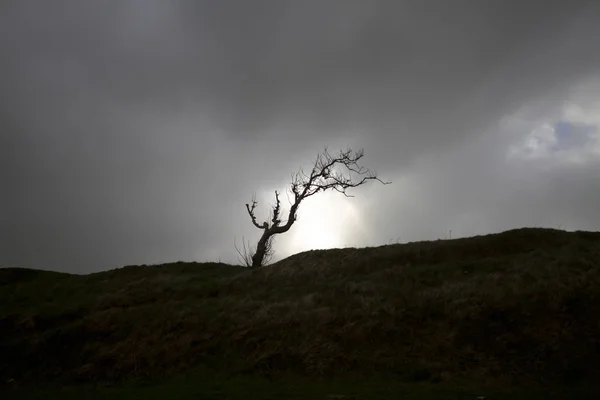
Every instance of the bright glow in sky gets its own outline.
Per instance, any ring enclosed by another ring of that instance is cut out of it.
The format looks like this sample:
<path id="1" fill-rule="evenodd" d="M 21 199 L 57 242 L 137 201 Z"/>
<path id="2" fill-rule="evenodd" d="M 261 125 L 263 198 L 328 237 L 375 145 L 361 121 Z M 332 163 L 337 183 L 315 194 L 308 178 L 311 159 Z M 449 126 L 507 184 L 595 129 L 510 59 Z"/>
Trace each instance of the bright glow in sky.
<path id="1" fill-rule="evenodd" d="M 352 246 L 354 238 L 364 230 L 364 225 L 356 203 L 357 198 L 347 198 L 337 192 L 324 192 L 308 198 L 301 203 L 298 214 L 298 218 L 288 233 L 275 236 L 277 250 L 277 260 L 282 256 L 312 249 L 319 249 L 338 248 Z M 260 201 L 258 209 L 263 206 L 257 214 L 262 216 L 266 206 L 273 202 L 273 194 L 265 192 L 262 197 L 268 201 Z M 286 219 L 289 205 L 286 195 L 281 195 L 282 205 Z M 365 187 L 355 189 L 353 194 L 357 196 L 364 196 L 368 189 L 365 184 Z M 259 223 L 263 220 L 259 217 Z"/>
<path id="2" fill-rule="evenodd" d="M 307 199 L 300 209 L 298 225 L 294 230 L 291 246 L 294 252 L 303 249 L 322 249 L 339 247 L 343 246 L 343 231 L 341 215 L 345 210 L 337 204 L 342 202 L 331 198 L 321 199 Z"/>

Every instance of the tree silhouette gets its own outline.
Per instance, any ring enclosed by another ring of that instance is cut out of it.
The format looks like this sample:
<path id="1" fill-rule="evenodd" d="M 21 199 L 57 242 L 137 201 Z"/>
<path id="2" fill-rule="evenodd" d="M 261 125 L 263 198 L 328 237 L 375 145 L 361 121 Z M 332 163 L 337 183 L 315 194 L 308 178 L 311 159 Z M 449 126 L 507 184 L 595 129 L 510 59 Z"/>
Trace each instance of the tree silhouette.
<path id="1" fill-rule="evenodd" d="M 371 180 L 376 180 L 383 184 L 388 184 L 392 182 L 385 182 L 378 178 L 374 172 L 358 164 L 358 162 L 364 155 L 363 148 L 356 152 L 349 148 L 345 151 L 341 150 L 338 155 L 332 156 L 325 147 L 323 152 L 318 155 L 309 174 L 305 173 L 302 168 L 292 175 L 289 189 L 293 197 L 286 221 L 282 221 L 282 212 L 279 192 L 275 191 L 275 204 L 271 209 L 269 217 L 270 221 L 258 222 L 255 211 L 258 204 L 254 196 L 250 204 L 245 204 L 252 223 L 255 227 L 263 231 L 255 250 L 245 244 L 242 251 L 236 247 L 243 263 L 250 267 L 259 267 L 265 265 L 271 258 L 273 254 L 273 240 L 275 235 L 287 232 L 297 219 L 297 213 L 302 201 L 320 192 L 331 190 L 337 191 L 348 197 L 354 197 L 346 193 L 347 189 L 360 186 Z"/>

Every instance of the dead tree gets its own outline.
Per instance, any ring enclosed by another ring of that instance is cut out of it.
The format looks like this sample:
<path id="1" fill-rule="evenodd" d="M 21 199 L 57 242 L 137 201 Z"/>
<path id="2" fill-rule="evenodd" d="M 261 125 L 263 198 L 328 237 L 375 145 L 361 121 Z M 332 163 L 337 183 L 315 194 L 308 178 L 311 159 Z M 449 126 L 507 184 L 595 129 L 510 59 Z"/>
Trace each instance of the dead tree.
<path id="1" fill-rule="evenodd" d="M 297 213 L 301 203 L 305 199 L 318 193 L 330 190 L 338 191 L 347 197 L 354 197 L 346 193 L 347 189 L 360 186 L 370 180 L 376 180 L 383 184 L 390 184 L 379 179 L 374 172 L 357 164 L 363 156 L 365 151 L 341 150 L 338 155 L 333 156 L 326 149 L 318 155 L 309 174 L 305 173 L 302 168 L 292 175 L 289 189 L 293 197 L 286 221 L 282 221 L 282 213 L 279 192 L 275 191 L 275 204 L 272 208 L 269 217 L 270 221 L 258 222 L 255 212 L 257 201 L 253 196 L 251 204 L 246 204 L 247 211 L 254 226 L 263 232 L 254 250 L 244 244 L 244 251 L 237 250 L 242 260 L 248 267 L 259 267 L 264 265 L 273 254 L 273 241 L 274 235 L 287 232 L 297 219 Z"/>

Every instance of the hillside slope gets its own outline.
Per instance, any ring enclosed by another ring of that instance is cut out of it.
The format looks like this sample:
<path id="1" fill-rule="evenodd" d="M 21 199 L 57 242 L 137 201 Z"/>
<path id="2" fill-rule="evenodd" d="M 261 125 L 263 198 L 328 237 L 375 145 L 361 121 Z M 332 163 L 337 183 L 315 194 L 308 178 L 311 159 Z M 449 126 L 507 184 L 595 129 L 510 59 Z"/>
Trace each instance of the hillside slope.
<path id="1" fill-rule="evenodd" d="M 305 376 L 365 376 L 383 374 L 410 380 L 446 381 L 460 379 L 502 384 L 537 382 L 579 383 L 600 380 L 600 232 L 568 232 L 544 229 L 519 229 L 498 234 L 462 239 L 389 245 L 373 248 L 308 251 L 255 271 L 218 263 L 177 263 L 154 266 L 134 266 L 88 275 L 73 275 L 8 267 L 0 271 L 0 385 L 45 381 L 62 382 L 110 381 L 139 377 L 160 379 L 203 368 L 230 373 L 250 372 L 268 376 L 290 373 Z"/>

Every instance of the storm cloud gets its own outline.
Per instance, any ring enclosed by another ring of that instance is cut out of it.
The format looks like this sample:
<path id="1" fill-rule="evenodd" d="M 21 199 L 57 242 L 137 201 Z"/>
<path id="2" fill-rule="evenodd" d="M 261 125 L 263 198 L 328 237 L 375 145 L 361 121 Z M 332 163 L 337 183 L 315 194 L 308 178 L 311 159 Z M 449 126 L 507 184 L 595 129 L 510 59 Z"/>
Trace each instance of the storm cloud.
<path id="1" fill-rule="evenodd" d="M 244 206 L 256 192 L 261 216 L 265 217 L 275 189 L 284 190 L 292 172 L 310 163 L 322 148 L 365 148 L 364 164 L 392 185 L 369 184 L 354 191 L 354 199 L 328 193 L 307 200 L 292 231 L 276 239 L 277 259 L 311 248 L 375 245 L 411 241 L 484 234 L 525 226 L 596 230 L 600 227 L 600 53 L 598 49 L 600 4 L 594 1 L 530 0 L 383 1 L 343 0 L 167 1 L 152 0 L 52 1 L 3 1 L 0 16 L 0 265 L 86 273 L 127 265 L 184 260 L 238 262 L 233 240 L 256 240 L 260 233 L 251 225 Z"/>

